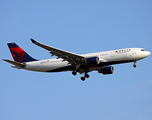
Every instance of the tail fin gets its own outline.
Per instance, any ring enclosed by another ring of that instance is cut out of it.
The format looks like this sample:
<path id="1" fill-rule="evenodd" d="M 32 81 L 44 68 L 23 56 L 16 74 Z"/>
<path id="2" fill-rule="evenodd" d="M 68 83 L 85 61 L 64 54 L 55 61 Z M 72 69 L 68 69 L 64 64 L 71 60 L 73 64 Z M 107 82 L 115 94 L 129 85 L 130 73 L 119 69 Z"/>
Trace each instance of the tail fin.
<path id="1" fill-rule="evenodd" d="M 15 61 L 20 63 L 24 62 L 37 61 L 37 60 L 33 58 L 29 55 L 21 48 L 16 44 L 14 43 L 9 43 L 7 44 L 9 48 L 11 53 L 14 60 Z"/>

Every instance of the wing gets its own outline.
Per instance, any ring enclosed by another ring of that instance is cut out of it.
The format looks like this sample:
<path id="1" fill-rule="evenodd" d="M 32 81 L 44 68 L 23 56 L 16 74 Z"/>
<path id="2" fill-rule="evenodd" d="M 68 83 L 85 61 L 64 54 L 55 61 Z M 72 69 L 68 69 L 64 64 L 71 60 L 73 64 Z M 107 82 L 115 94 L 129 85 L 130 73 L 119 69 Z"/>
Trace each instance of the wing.
<path id="1" fill-rule="evenodd" d="M 53 55 L 51 56 L 57 56 L 57 58 L 61 58 L 64 60 L 62 61 L 67 61 L 74 66 L 78 67 L 82 64 L 84 63 L 85 57 L 83 57 L 83 56 L 72 53 L 65 51 L 52 47 L 39 43 L 36 41 L 32 39 L 31 40 L 34 44 L 43 48 L 51 52 L 49 53 Z"/>
<path id="2" fill-rule="evenodd" d="M 13 61 L 5 59 L 2 59 L 2 60 L 14 65 L 17 66 L 24 68 L 26 67 L 26 64 Z"/>

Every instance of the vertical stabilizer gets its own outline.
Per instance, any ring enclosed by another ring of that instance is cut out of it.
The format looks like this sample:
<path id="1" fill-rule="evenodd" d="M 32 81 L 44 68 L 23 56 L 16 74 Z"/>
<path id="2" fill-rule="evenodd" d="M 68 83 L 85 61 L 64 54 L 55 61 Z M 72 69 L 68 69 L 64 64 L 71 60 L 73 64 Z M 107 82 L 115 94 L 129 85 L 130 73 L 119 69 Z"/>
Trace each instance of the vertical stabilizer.
<path id="1" fill-rule="evenodd" d="M 11 53 L 14 60 L 15 61 L 20 63 L 24 62 L 37 61 L 37 60 L 33 58 L 29 55 L 21 48 L 15 43 L 9 43 L 7 44 Z"/>

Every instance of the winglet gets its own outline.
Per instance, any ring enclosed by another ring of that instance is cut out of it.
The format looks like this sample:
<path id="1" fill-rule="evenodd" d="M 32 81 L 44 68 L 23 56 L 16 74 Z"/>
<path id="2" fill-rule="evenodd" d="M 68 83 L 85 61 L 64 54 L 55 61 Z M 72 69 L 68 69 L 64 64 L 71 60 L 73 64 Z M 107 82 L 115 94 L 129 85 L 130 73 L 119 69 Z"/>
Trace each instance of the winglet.
<path id="1" fill-rule="evenodd" d="M 32 43 L 38 43 L 33 39 L 31 39 Z"/>

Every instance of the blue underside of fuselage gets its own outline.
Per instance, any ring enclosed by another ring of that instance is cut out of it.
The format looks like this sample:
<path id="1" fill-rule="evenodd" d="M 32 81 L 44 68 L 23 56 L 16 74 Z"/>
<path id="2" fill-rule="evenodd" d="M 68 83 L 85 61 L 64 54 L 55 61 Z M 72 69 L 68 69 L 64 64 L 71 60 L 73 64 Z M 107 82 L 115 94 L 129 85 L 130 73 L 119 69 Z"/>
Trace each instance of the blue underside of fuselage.
<path id="1" fill-rule="evenodd" d="M 124 63 L 133 62 L 133 60 L 129 60 L 131 61 L 122 61 L 108 62 L 102 62 L 96 65 L 82 65 L 78 68 L 85 70 L 89 69 L 90 68 L 99 68 L 111 65 Z M 68 65 L 70 66 L 67 66 L 56 69 L 48 71 L 46 72 L 57 72 L 68 71 L 72 71 L 76 70 L 76 67 L 73 67 L 72 65 Z"/>

